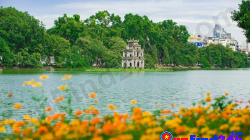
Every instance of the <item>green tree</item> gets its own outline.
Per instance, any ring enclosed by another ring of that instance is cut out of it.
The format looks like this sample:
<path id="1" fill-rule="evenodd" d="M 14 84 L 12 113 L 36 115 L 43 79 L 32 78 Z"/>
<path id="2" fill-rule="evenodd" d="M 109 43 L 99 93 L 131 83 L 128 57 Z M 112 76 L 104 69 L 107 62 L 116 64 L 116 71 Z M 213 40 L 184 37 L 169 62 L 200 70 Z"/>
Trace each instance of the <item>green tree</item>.
<path id="1" fill-rule="evenodd" d="M 50 34 L 58 35 L 64 38 L 69 41 L 71 45 L 74 45 L 75 41 L 79 38 L 81 34 L 84 34 L 81 32 L 84 32 L 85 28 L 84 22 L 80 21 L 80 16 L 76 14 L 72 17 L 68 17 L 67 14 L 64 14 L 63 17 L 59 17 L 58 20 L 55 20 L 54 23 L 55 26 L 47 30 L 47 33 Z"/>
<path id="2" fill-rule="evenodd" d="M 38 52 L 40 51 L 40 46 L 39 46 L 43 41 L 43 35 L 45 31 L 45 29 L 43 23 L 28 14 L 28 12 L 23 12 L 19 11 L 12 7 L 8 7 L 6 8 L 0 7 L 0 34 L 1 38 L 3 38 L 9 47 L 11 52 L 15 53 L 19 52 L 22 48 L 27 47 L 29 48 L 29 53 Z"/>
<path id="3" fill-rule="evenodd" d="M 250 23 L 249 25 L 250 21 L 250 1 L 248 0 L 242 0 L 242 2 L 239 6 L 238 10 L 234 10 L 232 13 L 232 17 L 231 15 L 232 20 L 237 22 L 238 26 L 243 29 L 244 29 L 244 32 L 246 37 L 249 43 L 250 41 Z"/>
<path id="4" fill-rule="evenodd" d="M 211 68 L 211 65 L 210 65 L 208 60 L 207 60 L 205 56 L 202 56 L 202 61 L 201 59 L 202 67 L 205 68 Z"/>

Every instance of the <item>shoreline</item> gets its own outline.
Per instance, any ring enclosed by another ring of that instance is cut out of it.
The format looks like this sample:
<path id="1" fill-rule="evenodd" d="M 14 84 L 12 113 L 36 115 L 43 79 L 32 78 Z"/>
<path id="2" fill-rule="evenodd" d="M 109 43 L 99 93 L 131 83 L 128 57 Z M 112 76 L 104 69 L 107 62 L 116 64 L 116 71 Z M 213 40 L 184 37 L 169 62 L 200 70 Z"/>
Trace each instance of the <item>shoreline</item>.
<path id="1" fill-rule="evenodd" d="M 52 66 L 47 66 L 40 68 L 36 68 L 26 67 L 28 68 L 22 67 L 0 67 L 0 73 L 3 73 L 6 69 L 6 73 L 8 71 L 18 71 L 22 72 L 35 71 L 33 70 L 38 71 L 73 71 L 92 72 L 169 72 L 178 71 L 195 70 L 230 70 L 241 69 L 239 68 L 213 68 L 215 67 L 210 68 L 192 67 L 182 67 L 184 66 L 178 67 L 159 67 L 155 69 L 153 68 L 141 69 L 129 68 L 123 69 L 125 68 L 100 68 L 96 67 L 86 68 L 63 68 Z M 247 68 L 241 68 L 244 69 L 249 69 Z"/>
<path id="2" fill-rule="evenodd" d="M 12 67 L 0 66 L 0 69 L 36 69 L 51 68 L 64 69 L 68 67 L 64 67 L 50 66 L 44 66 L 40 68 L 30 67 L 18 67 L 14 66 Z M 183 66 L 167 67 L 163 67 L 161 66 L 155 69 L 203 69 L 201 67 L 197 66 L 193 67 Z M 125 69 L 123 68 L 108 68 L 96 67 L 93 67 L 89 68 L 85 68 L 88 69 L 93 69 L 91 68 L 96 69 Z M 82 69 L 80 68 L 70 68 L 73 69 Z M 125 68 L 128 69 L 135 69 L 133 68 Z M 151 69 L 150 68 L 147 68 L 147 69 Z M 151 68 L 152 69 L 153 69 L 155 68 Z M 213 66 L 212 68 L 214 68 Z M 138 69 L 137 67 L 136 69 Z"/>
<path id="3" fill-rule="evenodd" d="M 105 69 L 109 70 L 107 69 L 116 70 L 114 69 L 118 70 L 122 69 L 123 70 L 134 70 L 136 71 L 140 69 L 138 68 L 111 68 L 102 68 L 98 67 L 82 68 L 69 68 L 65 67 L 49 66 L 45 66 L 40 68 L 30 67 L 10 67 L 0 66 L 0 69 L 52 69 L 50 68 L 56 69 L 54 68 L 59 69 L 85 69 L 87 70 L 92 69 L 90 70 L 95 69 Z M 204 68 L 197 66 L 193 67 L 181 66 L 178 66 L 174 67 L 159 67 L 155 69 L 157 70 L 162 69 L 160 70 L 169 69 L 236 69 L 234 68 L 227 68 L 229 67 L 223 68 L 218 68 L 214 67 L 208 68 Z M 147 68 L 145 69 L 146 68 L 140 70 L 154 70 L 154 68 Z"/>

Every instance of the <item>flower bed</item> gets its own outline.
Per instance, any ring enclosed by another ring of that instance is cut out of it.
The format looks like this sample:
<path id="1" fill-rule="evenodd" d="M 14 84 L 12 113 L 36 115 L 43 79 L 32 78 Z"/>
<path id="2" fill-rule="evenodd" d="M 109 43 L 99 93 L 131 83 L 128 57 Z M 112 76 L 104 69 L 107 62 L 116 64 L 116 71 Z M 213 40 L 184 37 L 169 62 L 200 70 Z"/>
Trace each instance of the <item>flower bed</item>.
<path id="1" fill-rule="evenodd" d="M 39 118 L 32 118 L 28 115 L 24 114 L 24 121 L 18 121 L 6 118 L 0 122 L 0 138 L 1 139 L 34 140 L 38 139 L 45 140 L 79 139 L 90 140 L 160 140 L 160 136 L 162 132 L 167 131 L 171 132 L 175 138 L 188 138 L 192 135 L 197 135 L 203 138 L 211 138 L 215 135 L 223 135 L 227 138 L 232 131 L 238 132 L 242 132 L 241 140 L 250 140 L 250 112 L 247 106 L 241 109 L 238 105 L 243 101 L 231 101 L 227 98 L 228 93 L 218 98 L 217 97 L 212 105 L 207 102 L 211 102 L 210 93 L 207 93 L 207 97 L 198 104 L 198 106 L 189 108 L 181 107 L 179 113 L 173 113 L 169 110 L 157 110 L 153 112 L 144 111 L 138 107 L 131 108 L 132 113 L 119 114 L 115 111 L 117 107 L 113 104 L 107 105 L 107 108 L 114 111 L 113 115 L 101 117 L 99 116 L 101 112 L 93 106 L 90 106 L 89 109 L 73 112 L 69 105 L 65 110 L 66 113 L 59 113 L 52 115 L 47 115 L 54 108 L 48 107 L 44 107 L 44 104 L 40 104 L 44 111 L 42 116 Z M 29 81 L 24 82 L 23 86 L 30 85 L 34 87 L 42 86 L 42 82 Z M 93 98 L 93 102 L 99 103 L 96 98 L 97 94 L 92 92 L 88 97 Z M 14 109 L 20 109 L 24 106 L 20 104 L 14 104 Z M 12 133 L 10 134 L 5 133 L 7 127 L 12 127 Z M 58 102 L 65 100 L 64 97 L 59 97 L 53 101 Z M 67 89 L 67 85 L 63 85 L 57 89 L 62 90 Z M 87 115 L 90 115 L 92 119 L 86 120 L 82 118 Z M 71 75 L 67 75 L 61 79 L 66 80 L 72 77 Z M 39 78 L 44 81 L 48 76 L 44 75 Z M 131 100 L 130 103 L 136 106 L 136 100 Z M 38 101 L 44 102 L 48 99 L 44 97 Z M 11 98 L 12 94 L 6 95 Z M 68 103 L 70 104 L 70 98 L 68 98 Z"/>

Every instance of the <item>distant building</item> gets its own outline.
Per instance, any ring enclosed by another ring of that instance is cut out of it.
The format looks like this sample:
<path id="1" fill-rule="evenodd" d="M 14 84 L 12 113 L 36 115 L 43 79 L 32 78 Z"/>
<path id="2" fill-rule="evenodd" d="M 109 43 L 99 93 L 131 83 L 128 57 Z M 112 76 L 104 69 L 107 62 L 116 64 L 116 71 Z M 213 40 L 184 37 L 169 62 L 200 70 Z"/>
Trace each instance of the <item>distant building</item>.
<path id="1" fill-rule="evenodd" d="M 54 64 L 55 62 L 54 56 L 50 56 L 49 58 L 49 62 L 50 64 Z M 45 58 L 41 58 L 40 62 L 44 65 L 46 64 L 47 61 L 48 63 L 47 59 L 48 59 L 46 56 Z"/>
<path id="2" fill-rule="evenodd" d="M 145 50 L 141 49 L 141 45 L 138 44 L 139 40 L 137 40 L 131 39 L 133 40 L 129 40 L 128 43 L 127 47 L 124 51 L 123 49 L 122 67 L 129 67 L 140 68 L 144 68 L 144 51 Z"/>
<path id="3" fill-rule="evenodd" d="M 237 51 L 239 50 L 239 46 L 237 41 L 233 38 L 225 37 L 220 38 L 218 37 L 205 37 L 203 40 L 203 46 L 205 47 L 209 45 L 210 44 L 221 44 L 226 47 L 226 46 L 230 46 L 228 47 L 232 48 L 233 51 Z"/>
<path id="4" fill-rule="evenodd" d="M 239 47 L 238 43 L 235 39 L 231 39 L 230 42 L 230 46 L 229 44 L 230 48 L 232 48 L 233 51 L 238 51 Z"/>
<path id="5" fill-rule="evenodd" d="M 189 44 L 194 44 L 199 47 L 202 47 L 203 45 L 202 39 L 201 35 L 197 35 L 195 32 L 194 34 L 189 36 L 188 40 Z"/>
<path id="6" fill-rule="evenodd" d="M 219 24 L 215 24 L 215 26 L 213 30 L 213 37 L 221 37 L 221 32 L 222 28 Z"/>
<path id="7" fill-rule="evenodd" d="M 224 37 L 229 38 L 231 38 L 231 33 L 227 33 L 225 29 L 220 26 L 222 25 L 216 24 L 215 25 L 215 26 L 213 30 L 213 37 L 226 38 Z"/>
<path id="8" fill-rule="evenodd" d="M 239 49 L 241 52 L 245 52 L 247 55 L 249 51 L 248 44 L 248 42 L 243 41 L 242 45 L 239 47 Z"/>

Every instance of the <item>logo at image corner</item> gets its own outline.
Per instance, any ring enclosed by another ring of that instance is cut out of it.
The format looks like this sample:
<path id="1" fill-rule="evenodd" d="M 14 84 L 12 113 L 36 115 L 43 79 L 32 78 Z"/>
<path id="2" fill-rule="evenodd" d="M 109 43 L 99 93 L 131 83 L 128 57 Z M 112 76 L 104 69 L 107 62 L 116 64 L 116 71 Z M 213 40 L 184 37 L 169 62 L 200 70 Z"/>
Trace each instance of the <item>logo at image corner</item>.
<path id="1" fill-rule="evenodd" d="M 162 140 L 172 140 L 173 138 L 173 136 L 170 132 L 166 131 L 162 133 L 160 137 L 161 139 Z"/>

